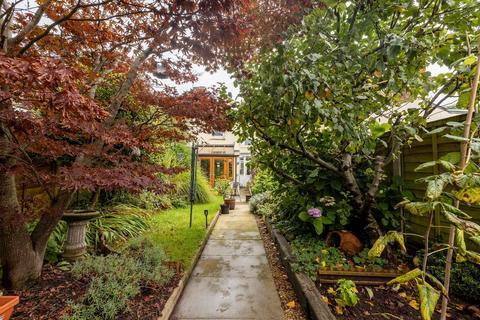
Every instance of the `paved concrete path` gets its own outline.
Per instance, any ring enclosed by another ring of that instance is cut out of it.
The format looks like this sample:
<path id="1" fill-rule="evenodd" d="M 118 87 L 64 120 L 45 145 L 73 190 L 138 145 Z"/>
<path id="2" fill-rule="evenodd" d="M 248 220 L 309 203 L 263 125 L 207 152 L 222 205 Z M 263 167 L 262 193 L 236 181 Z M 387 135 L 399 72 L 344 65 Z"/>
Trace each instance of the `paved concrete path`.
<path id="1" fill-rule="evenodd" d="M 259 233 L 254 216 L 249 213 L 248 204 L 237 204 L 237 208 L 228 215 L 221 215 L 198 262 L 174 312 L 172 319 L 272 319 L 279 320 L 283 318 L 282 308 L 268 263 L 262 240 Z"/>

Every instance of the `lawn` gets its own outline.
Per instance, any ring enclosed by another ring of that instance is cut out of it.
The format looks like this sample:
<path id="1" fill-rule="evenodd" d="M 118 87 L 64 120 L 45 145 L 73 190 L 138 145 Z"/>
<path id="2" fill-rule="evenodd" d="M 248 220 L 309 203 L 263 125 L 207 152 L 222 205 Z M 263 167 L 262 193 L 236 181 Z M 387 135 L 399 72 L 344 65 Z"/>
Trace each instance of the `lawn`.
<path id="1" fill-rule="evenodd" d="M 175 261 L 180 261 L 186 269 L 190 266 L 191 261 L 206 233 L 204 211 L 206 208 L 209 212 L 208 219 L 209 223 L 211 222 L 223 201 L 222 197 L 215 196 L 215 201 L 207 204 L 196 204 L 193 208 L 193 220 L 191 229 L 189 226 L 189 219 L 190 207 L 165 210 L 153 215 L 151 219 L 151 229 L 144 235 L 153 240 L 153 242 L 164 249 L 170 260 Z"/>

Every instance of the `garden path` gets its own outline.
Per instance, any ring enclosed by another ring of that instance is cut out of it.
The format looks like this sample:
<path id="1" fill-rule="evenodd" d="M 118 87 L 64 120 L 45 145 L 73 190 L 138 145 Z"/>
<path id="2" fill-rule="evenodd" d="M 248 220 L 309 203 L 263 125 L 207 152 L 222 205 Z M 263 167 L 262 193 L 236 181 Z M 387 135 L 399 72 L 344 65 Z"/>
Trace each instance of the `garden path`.
<path id="1" fill-rule="evenodd" d="M 237 208 L 226 215 L 221 215 L 216 224 L 198 263 L 195 267 L 181 298 L 174 312 L 172 319 L 272 319 L 278 320 L 283 318 L 283 313 L 261 238 L 253 215 L 249 213 L 248 204 L 237 203 Z"/>

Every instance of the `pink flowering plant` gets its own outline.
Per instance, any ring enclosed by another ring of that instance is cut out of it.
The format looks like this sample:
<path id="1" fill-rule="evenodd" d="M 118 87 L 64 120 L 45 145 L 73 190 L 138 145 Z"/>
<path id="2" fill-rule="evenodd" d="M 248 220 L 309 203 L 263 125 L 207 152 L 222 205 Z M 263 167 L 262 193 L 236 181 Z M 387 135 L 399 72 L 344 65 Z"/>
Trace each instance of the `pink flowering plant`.
<path id="1" fill-rule="evenodd" d="M 312 224 L 317 234 L 320 235 L 324 232 L 325 226 L 335 227 L 346 224 L 349 221 L 344 221 L 345 213 L 344 211 L 350 212 L 351 207 L 347 205 L 341 201 L 337 202 L 333 196 L 323 196 L 314 200 L 314 203 L 305 203 L 305 211 L 299 212 L 299 218 L 303 221 Z"/>
<path id="2" fill-rule="evenodd" d="M 312 224 L 315 230 L 318 235 L 322 234 L 324 231 L 325 225 L 329 225 L 333 223 L 335 219 L 333 212 L 328 214 L 324 214 L 324 210 L 322 208 L 315 206 L 307 206 L 308 210 L 300 212 L 299 217 L 302 221 Z"/>
<path id="3" fill-rule="evenodd" d="M 322 215 L 322 210 L 318 208 L 311 208 L 307 210 L 308 215 L 313 218 L 316 219 L 321 217 Z"/>

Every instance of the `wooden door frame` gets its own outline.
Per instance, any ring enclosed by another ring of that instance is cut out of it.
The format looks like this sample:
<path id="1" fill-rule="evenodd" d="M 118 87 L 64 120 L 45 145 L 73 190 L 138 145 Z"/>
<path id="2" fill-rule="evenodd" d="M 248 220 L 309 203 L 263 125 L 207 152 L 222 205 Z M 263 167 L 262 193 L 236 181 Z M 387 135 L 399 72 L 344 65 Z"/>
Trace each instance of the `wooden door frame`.
<path id="1" fill-rule="evenodd" d="M 223 170 L 224 174 L 224 178 L 234 181 L 235 177 L 235 157 L 233 156 L 223 156 L 199 155 L 197 160 L 201 163 L 202 160 L 209 160 L 209 175 L 208 179 L 211 187 L 213 188 L 215 184 L 215 160 L 223 160 L 224 166 Z M 232 165 L 232 173 L 230 177 L 229 173 L 229 161 L 231 161 Z"/>

